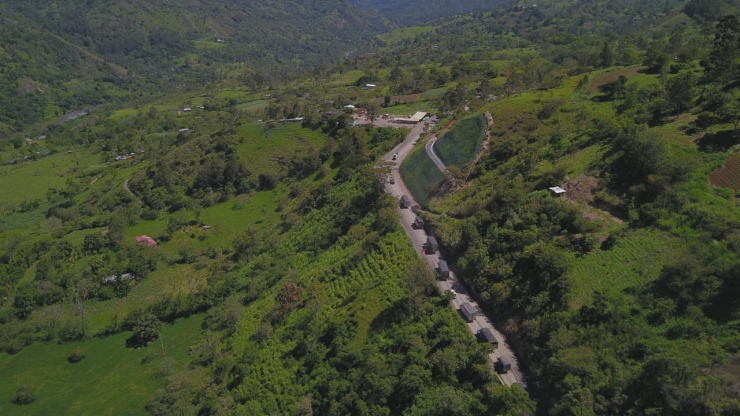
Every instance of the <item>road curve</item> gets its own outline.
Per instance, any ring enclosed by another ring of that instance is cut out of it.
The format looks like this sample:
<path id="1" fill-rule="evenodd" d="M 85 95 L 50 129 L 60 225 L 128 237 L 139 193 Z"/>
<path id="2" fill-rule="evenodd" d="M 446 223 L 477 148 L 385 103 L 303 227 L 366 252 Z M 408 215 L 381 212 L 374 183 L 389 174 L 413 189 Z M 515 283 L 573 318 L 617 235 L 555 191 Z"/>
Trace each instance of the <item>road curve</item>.
<path id="1" fill-rule="evenodd" d="M 489 357 L 491 365 L 501 356 L 506 357 L 511 364 L 511 370 L 504 374 L 496 373 L 502 383 L 509 386 L 518 383 L 526 390 L 527 386 L 516 357 L 506 342 L 506 337 L 495 328 L 490 320 L 472 297 L 467 292 L 461 281 L 462 276 L 454 276 L 444 281 L 437 280 L 438 286 L 442 292 L 452 289 L 456 291 L 455 297 L 451 302 L 451 306 L 458 310 L 463 303 L 470 303 L 478 312 L 478 317 L 471 323 L 465 323 L 473 335 L 480 329 L 487 328 L 493 332 L 499 342 L 499 346 Z M 423 125 L 418 124 L 404 141 L 389 152 L 382 160 L 391 164 L 391 174 L 395 181 L 394 185 L 387 181 L 384 185 L 386 192 L 398 198 L 406 194 L 411 200 L 412 206 L 417 204 L 400 176 L 399 169 L 401 163 L 413 148 L 415 143 L 423 131 Z M 400 223 L 412 241 L 418 255 L 427 261 L 433 269 L 437 270 L 440 258 L 440 254 L 426 255 L 422 250 L 427 238 L 426 232 L 412 226 L 416 215 L 409 209 L 399 209 Z M 397 161 L 392 161 L 393 153 L 398 153 Z M 427 143 L 427 152 L 432 151 L 431 146 Z M 440 170 L 444 170 L 444 164 Z"/>
<path id="2" fill-rule="evenodd" d="M 440 171 L 444 173 L 446 171 L 446 167 L 439 157 L 435 154 L 433 147 L 437 140 L 437 135 L 432 136 L 426 145 L 426 151 L 428 155 Z"/>

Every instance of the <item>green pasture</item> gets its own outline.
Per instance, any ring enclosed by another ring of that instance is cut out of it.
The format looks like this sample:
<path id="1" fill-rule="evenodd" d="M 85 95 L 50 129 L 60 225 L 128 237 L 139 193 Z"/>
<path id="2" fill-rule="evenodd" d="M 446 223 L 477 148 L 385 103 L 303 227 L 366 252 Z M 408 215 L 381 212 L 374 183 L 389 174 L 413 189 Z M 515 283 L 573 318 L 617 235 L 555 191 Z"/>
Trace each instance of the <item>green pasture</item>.
<path id="1" fill-rule="evenodd" d="M 437 28 L 434 26 L 414 26 L 394 30 L 377 36 L 378 39 L 387 44 L 396 44 L 402 41 L 415 38 L 421 34 L 434 32 Z"/>
<path id="2" fill-rule="evenodd" d="M 251 123 L 240 126 L 238 133 L 239 137 L 243 139 L 238 147 L 238 151 L 244 160 L 250 160 L 247 167 L 255 174 L 270 172 L 272 173 L 279 172 L 287 167 L 284 158 L 293 156 L 297 150 L 307 149 L 309 147 L 322 147 L 326 141 L 325 135 L 319 130 L 314 130 L 306 128 L 302 128 L 300 123 L 283 123 L 271 128 L 266 128 L 267 124 Z"/>
<path id="3" fill-rule="evenodd" d="M 485 118 L 482 114 L 476 117 L 465 119 L 458 123 L 435 143 L 434 148 L 435 152 L 446 166 L 455 166 L 461 169 L 474 159 L 481 147 L 487 126 Z"/>
<path id="4" fill-rule="evenodd" d="M 128 332 L 102 338 L 89 338 L 84 341 L 64 344 L 52 343 L 36 343 L 14 355 L 0 354 L 0 415 L 13 415 L 146 415 L 145 406 L 154 391 L 164 387 L 165 356 L 174 370 L 184 369 L 191 358 L 188 353 L 189 347 L 198 342 L 203 315 L 178 320 L 175 324 L 163 326 L 161 339 L 143 348 L 126 348 L 125 341 L 132 334 Z M 34 386 L 38 392 L 36 401 L 28 405 L 19 406 L 11 402 L 19 386 Z M 67 361 L 69 354 L 76 350 L 85 351 L 86 357 L 78 363 L 72 364 Z"/>
<path id="5" fill-rule="evenodd" d="M 78 169 L 83 170 L 100 162 L 100 155 L 94 155 L 88 151 L 76 150 L 71 154 L 64 152 L 55 154 L 32 161 L 25 161 L 15 165 L 0 165 L 0 201 L 17 204 L 25 200 L 36 199 L 44 200 L 48 188 L 64 188 L 68 176 Z"/>
<path id="6" fill-rule="evenodd" d="M 400 170 L 401 175 L 406 185 L 416 201 L 421 205 L 426 205 L 431 197 L 435 194 L 439 187 L 445 179 L 444 175 L 439 170 L 432 160 L 428 157 L 423 144 L 420 144 L 407 156 L 401 165 Z"/>
<path id="7" fill-rule="evenodd" d="M 623 237 L 619 238 L 615 246 L 608 250 L 595 250 L 581 257 L 574 255 L 571 261 L 572 266 L 567 275 L 572 284 L 571 298 L 570 302 L 573 310 L 590 302 L 594 292 L 598 291 L 609 294 L 624 293 L 625 289 L 638 287 L 657 278 L 663 265 L 679 258 L 684 254 L 685 247 L 679 239 L 668 233 L 656 230 L 635 230 L 629 232 Z"/>
<path id="8" fill-rule="evenodd" d="M 244 110 L 248 111 L 253 110 L 258 110 L 264 108 L 266 108 L 268 104 L 268 100 L 255 100 L 257 101 L 253 101 L 237 105 L 236 108 L 240 110 Z"/>

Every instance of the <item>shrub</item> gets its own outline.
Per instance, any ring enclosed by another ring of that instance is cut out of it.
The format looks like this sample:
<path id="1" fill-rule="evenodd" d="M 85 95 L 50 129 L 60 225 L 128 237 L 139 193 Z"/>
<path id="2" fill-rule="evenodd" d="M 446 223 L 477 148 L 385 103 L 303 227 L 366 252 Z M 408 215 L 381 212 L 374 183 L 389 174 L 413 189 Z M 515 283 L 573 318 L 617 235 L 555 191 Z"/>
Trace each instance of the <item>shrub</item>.
<path id="1" fill-rule="evenodd" d="M 73 363 L 77 363 L 79 362 L 86 357 L 86 352 L 83 350 L 75 349 L 67 358 L 68 362 Z"/>
<path id="2" fill-rule="evenodd" d="M 35 387 L 31 386 L 22 386 L 16 390 L 15 397 L 13 401 L 15 404 L 22 405 L 26 405 L 31 403 L 35 401 L 37 397 L 37 391 Z"/>

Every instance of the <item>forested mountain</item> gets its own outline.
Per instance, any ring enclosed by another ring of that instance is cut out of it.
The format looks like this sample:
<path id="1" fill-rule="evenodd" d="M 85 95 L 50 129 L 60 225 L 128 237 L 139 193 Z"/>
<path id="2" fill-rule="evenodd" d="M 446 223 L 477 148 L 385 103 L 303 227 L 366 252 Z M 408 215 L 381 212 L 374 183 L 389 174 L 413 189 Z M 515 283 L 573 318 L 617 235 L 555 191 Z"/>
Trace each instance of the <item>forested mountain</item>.
<path id="1" fill-rule="evenodd" d="M 433 0 L 419 0 L 407 1 L 385 0 L 349 0 L 354 4 L 361 7 L 376 10 L 401 25 L 408 26 L 420 24 L 433 19 L 476 11 L 492 9 L 496 7 L 510 2 L 510 0 L 455 0 L 451 1 Z"/>
<path id="2" fill-rule="evenodd" d="M 362 45 L 373 35 L 386 28 L 384 19 L 368 11 L 355 10 L 346 0 L 316 0 L 308 2 L 211 0 L 207 1 L 92 1 L 88 2 L 35 0 L 27 2 L 0 2 L 2 25 L 0 69 L 4 74 L 1 87 L 5 104 L 0 114 L 0 131 L 16 130 L 25 125 L 50 118 L 54 115 L 116 100 L 147 97 L 157 92 L 170 91 L 213 82 L 233 73 L 245 75 L 268 72 L 290 72 L 329 62 Z"/>

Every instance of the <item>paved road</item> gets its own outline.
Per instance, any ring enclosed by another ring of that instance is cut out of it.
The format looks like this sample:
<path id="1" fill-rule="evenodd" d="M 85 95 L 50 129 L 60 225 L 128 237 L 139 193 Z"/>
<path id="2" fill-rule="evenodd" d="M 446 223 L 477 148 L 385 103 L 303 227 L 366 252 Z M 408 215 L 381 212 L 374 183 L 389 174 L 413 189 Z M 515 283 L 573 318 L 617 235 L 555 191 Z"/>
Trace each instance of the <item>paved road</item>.
<path id="1" fill-rule="evenodd" d="M 489 328 L 499 341 L 499 347 L 489 357 L 492 366 L 499 356 L 504 356 L 510 361 L 512 368 L 507 374 L 497 374 L 505 386 L 518 383 L 526 390 L 526 386 L 518 361 L 506 342 L 506 337 L 494 328 L 491 322 L 482 312 L 477 303 L 468 294 L 461 282 L 459 277 L 453 276 L 447 280 L 442 281 L 438 280 L 437 284 L 442 291 L 454 289 L 457 293 L 451 303 L 455 309 L 459 309 L 462 303 L 469 303 L 480 312 L 474 322 L 466 324 L 473 335 L 481 328 Z M 383 158 L 392 165 L 391 173 L 395 180 L 395 184 L 385 183 L 385 192 L 400 198 L 401 195 L 406 195 L 412 200 L 412 206 L 416 203 L 401 178 L 398 169 L 400 164 L 413 148 L 415 143 L 423 131 L 424 126 L 420 124 L 413 128 L 409 136 L 400 144 Z M 409 209 L 398 209 L 402 225 L 412 241 L 419 256 L 427 260 L 432 268 L 437 269 L 440 259 L 439 254 L 427 255 L 422 252 L 423 245 L 426 241 L 427 236 L 424 230 L 415 229 L 412 225 L 416 215 Z M 393 153 L 398 153 L 397 161 L 392 161 Z"/>
<path id="2" fill-rule="evenodd" d="M 437 140 L 437 135 L 431 137 L 426 146 L 426 151 L 431 160 L 433 161 L 440 171 L 444 173 L 446 169 L 446 167 L 439 157 L 435 154 L 433 147 Z"/>

